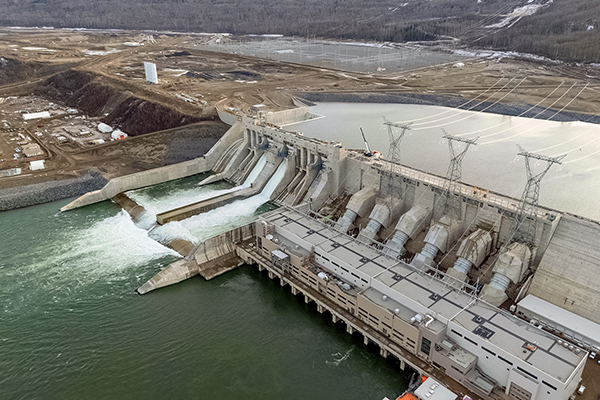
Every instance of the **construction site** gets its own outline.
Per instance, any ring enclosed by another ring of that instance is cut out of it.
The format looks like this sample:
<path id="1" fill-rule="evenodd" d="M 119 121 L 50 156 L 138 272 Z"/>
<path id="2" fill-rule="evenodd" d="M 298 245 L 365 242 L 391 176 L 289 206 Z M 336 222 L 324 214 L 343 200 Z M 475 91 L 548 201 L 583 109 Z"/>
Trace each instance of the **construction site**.
<path id="1" fill-rule="evenodd" d="M 409 47 L 393 51 L 342 43 L 326 45 L 320 42 L 286 42 L 280 39 L 270 44 L 264 38 L 254 44 L 240 41 L 223 34 L 140 33 L 121 31 L 47 29 L 3 28 L 0 43 L 1 64 L 0 73 L 0 109 L 3 113 L 0 166 L 3 170 L 21 168 L 21 175 L 1 180 L 0 187 L 11 187 L 77 176 L 90 168 L 99 167 L 107 179 L 117 176 L 196 157 L 204 153 L 226 130 L 217 117 L 215 106 L 219 104 L 248 112 L 253 104 L 263 104 L 272 112 L 294 107 L 294 96 L 329 96 L 330 101 L 421 102 L 451 106 L 460 100 L 482 97 L 495 106 L 494 112 L 517 113 L 513 107 L 536 104 L 545 98 L 556 110 L 566 105 L 564 112 L 585 113 L 578 118 L 584 120 L 599 113 L 597 86 L 593 82 L 594 71 L 558 63 L 527 61 L 486 54 L 469 56 Z M 29 171 L 29 161 L 15 155 L 17 146 L 9 140 L 21 135 L 40 145 L 46 165 L 45 170 Z M 240 52 L 239 43 L 266 48 L 269 54 L 313 54 L 289 62 L 257 57 L 260 53 L 252 50 Z M 586 90 L 574 102 L 553 91 L 562 81 L 566 87 L 575 84 L 575 90 L 587 84 Z M 99 122 L 128 134 L 128 139 L 117 143 L 97 129 Z M 151 85 L 145 78 L 143 62 L 155 63 L 159 82 Z M 485 92 L 501 78 L 514 79 L 514 84 L 501 91 Z M 20 112 L 45 112 L 49 117 L 25 122 Z M 198 146 L 194 135 L 209 140 L 205 146 Z"/>
<path id="2" fill-rule="evenodd" d="M 548 156 L 519 147 L 518 154 L 525 164 L 526 176 L 512 177 L 525 183 L 520 198 L 462 182 L 462 162 L 479 139 L 447 134 L 439 137 L 448 147 L 447 174 L 440 176 L 401 163 L 402 140 L 412 129 L 410 124 L 384 121 L 389 145 L 384 157 L 370 148 L 364 135 L 365 149 L 347 149 L 342 143 L 304 136 L 285 126 L 316 117 L 310 111 L 310 99 L 390 100 L 450 106 L 477 99 L 481 110 L 518 116 L 563 115 L 567 120 L 594 121 L 600 113 L 598 78 L 591 71 L 558 63 L 444 53 L 420 63 L 402 63 L 388 53 L 376 57 L 363 52 L 364 61 L 344 54 L 332 64 L 316 57 L 285 61 L 261 58 L 236 42 L 226 35 L 158 34 L 119 32 L 44 32 L 22 29 L 0 37 L 0 51 L 9 66 L 19 62 L 32 67 L 0 76 L 2 170 L 13 171 L 0 178 L 0 188 L 11 188 L 74 176 L 98 167 L 107 181 L 61 208 L 64 212 L 111 199 L 140 222 L 147 210 L 130 195 L 130 191 L 207 172 L 200 187 L 227 181 L 232 187 L 201 200 L 153 214 L 149 232 L 250 198 L 274 207 L 251 222 L 199 242 L 170 236 L 162 242 L 184 256 L 137 289 L 141 295 L 198 275 L 210 279 L 245 264 L 253 265 L 333 319 L 344 324 L 349 334 L 361 333 L 365 344 L 376 343 L 383 357 L 392 356 L 421 375 L 432 376 L 454 393 L 482 399 L 596 399 L 600 393 L 596 352 L 600 352 L 600 296 L 593 281 L 600 259 L 596 244 L 600 234 L 600 222 L 538 203 L 545 174 L 562 164 L 564 156 Z M 149 80 L 147 62 L 156 64 L 156 75 Z M 37 170 L 33 161 L 45 160 L 45 169 Z M 294 53 L 278 47 L 278 56 Z"/>

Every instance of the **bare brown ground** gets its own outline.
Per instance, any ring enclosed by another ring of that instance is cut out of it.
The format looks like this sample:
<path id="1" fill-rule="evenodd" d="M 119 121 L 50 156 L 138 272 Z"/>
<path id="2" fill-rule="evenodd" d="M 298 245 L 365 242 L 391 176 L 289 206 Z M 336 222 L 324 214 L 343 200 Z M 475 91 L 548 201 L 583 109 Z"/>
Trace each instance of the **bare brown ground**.
<path id="1" fill-rule="evenodd" d="M 116 104 L 118 96 L 107 96 L 108 102 L 93 109 L 100 113 L 113 113 L 107 116 L 114 124 L 134 124 L 126 118 L 135 118 L 135 112 L 141 103 L 152 103 L 164 110 L 206 121 L 216 119 L 215 104 L 224 99 L 225 105 L 248 111 L 251 104 L 263 103 L 273 111 L 293 107 L 292 97 L 306 91 L 323 91 L 347 93 L 366 92 L 391 92 L 445 95 L 492 102 L 540 104 L 545 107 L 600 115 L 600 84 L 597 79 L 588 78 L 584 69 L 560 64 L 546 64 L 508 59 L 491 61 L 478 59 L 465 62 L 462 68 L 445 65 L 387 75 L 355 73 L 306 65 L 294 64 L 237 55 L 197 50 L 193 47 L 205 38 L 188 35 L 155 35 L 156 42 L 137 47 L 124 46 L 123 42 L 141 40 L 136 32 L 70 32 L 63 30 L 18 30 L 0 29 L 9 34 L 0 36 L 0 56 L 16 59 L 23 63 L 53 66 L 34 69 L 21 81 L 0 84 L 0 97 L 13 95 L 20 96 L 34 92 L 47 83 L 47 79 L 63 71 L 73 70 L 93 74 L 95 85 L 138 100 L 125 105 Z M 48 144 L 49 170 L 29 174 L 20 178 L 0 179 L 0 186 L 12 186 L 31 181 L 60 179 L 66 175 L 76 174 L 92 166 L 98 166 L 110 177 L 164 165 L 164 155 L 173 141 L 166 135 L 145 135 L 119 143 L 74 152 Z M 151 86 L 144 81 L 143 61 L 156 62 L 160 84 Z M 105 55 L 88 55 L 85 50 L 116 52 Z M 24 50 L 25 46 L 55 50 Z M 576 101 L 568 102 L 585 86 Z M 199 140 L 191 135 L 187 144 Z M 567 89 L 573 87 L 569 94 L 561 98 Z"/>

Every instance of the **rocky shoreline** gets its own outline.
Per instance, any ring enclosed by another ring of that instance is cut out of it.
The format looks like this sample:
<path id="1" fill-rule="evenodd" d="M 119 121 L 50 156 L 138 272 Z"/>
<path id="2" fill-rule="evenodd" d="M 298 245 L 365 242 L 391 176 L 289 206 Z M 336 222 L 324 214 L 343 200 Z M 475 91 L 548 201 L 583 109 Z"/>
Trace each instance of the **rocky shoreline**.
<path id="1" fill-rule="evenodd" d="M 80 196 L 88 192 L 100 189 L 108 182 L 98 170 L 93 169 L 88 171 L 81 177 L 55 181 L 50 181 L 15 187 L 0 189 L 0 211 L 5 211 L 54 201 L 72 197 Z"/>
<path id="2" fill-rule="evenodd" d="M 312 103 L 325 102 L 366 103 L 382 103 L 415 104 L 442 106 L 473 111 L 481 111 L 490 113 L 546 120 L 550 119 L 559 122 L 579 121 L 600 124 L 600 116 L 582 113 L 563 111 L 557 114 L 557 110 L 543 108 L 526 103 L 507 104 L 488 102 L 470 101 L 466 98 L 438 95 L 410 93 L 387 93 L 367 92 L 363 93 L 317 92 L 296 93 L 296 97 Z"/>

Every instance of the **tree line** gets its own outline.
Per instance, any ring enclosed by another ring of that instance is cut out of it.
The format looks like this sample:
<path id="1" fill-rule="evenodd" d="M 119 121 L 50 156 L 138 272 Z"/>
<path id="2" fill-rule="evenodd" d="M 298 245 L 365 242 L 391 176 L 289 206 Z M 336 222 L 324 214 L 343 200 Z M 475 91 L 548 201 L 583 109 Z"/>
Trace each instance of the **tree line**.
<path id="1" fill-rule="evenodd" d="M 532 3 L 524 0 L 399 0 L 239 0 L 100 0 L 6 0 L 0 15 L 0 26 L 38 26 L 169 30 L 200 32 L 227 32 L 237 34 L 280 34 L 296 36 L 404 42 L 409 41 L 432 41 L 449 37 L 461 39 L 462 44 L 484 48 L 522 51 L 571 61 L 600 62 L 600 50 L 597 45 L 600 34 L 600 3 L 596 0 L 555 0 L 533 15 L 525 17 L 509 28 L 493 29 L 485 27 L 497 22 L 517 7 L 528 4 L 545 3 L 549 0 L 536 0 Z"/>

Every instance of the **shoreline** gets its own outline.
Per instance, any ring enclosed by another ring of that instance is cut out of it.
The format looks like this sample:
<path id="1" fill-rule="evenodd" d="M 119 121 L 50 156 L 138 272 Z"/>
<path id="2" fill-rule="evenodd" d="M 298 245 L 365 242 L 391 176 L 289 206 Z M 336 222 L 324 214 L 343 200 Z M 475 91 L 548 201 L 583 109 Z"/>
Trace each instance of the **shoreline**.
<path id="1" fill-rule="evenodd" d="M 0 211 L 7 211 L 60 200 L 67 198 L 80 196 L 88 192 L 101 189 L 109 181 L 95 168 L 86 171 L 81 177 L 53 181 L 49 181 L 14 187 L 0 189 Z"/>
<path id="2" fill-rule="evenodd" d="M 496 114 L 560 122 L 580 121 L 589 123 L 600 124 L 600 115 L 589 114 L 578 112 L 562 111 L 535 106 L 526 102 L 521 103 L 507 104 L 484 101 L 470 100 L 466 98 L 432 94 L 408 93 L 387 93 L 367 92 L 363 93 L 351 92 L 346 93 L 326 92 L 306 92 L 304 93 L 296 93 L 295 96 L 312 103 L 325 102 L 356 103 L 385 103 L 427 105 L 448 107 L 472 111 L 479 111 Z"/>

